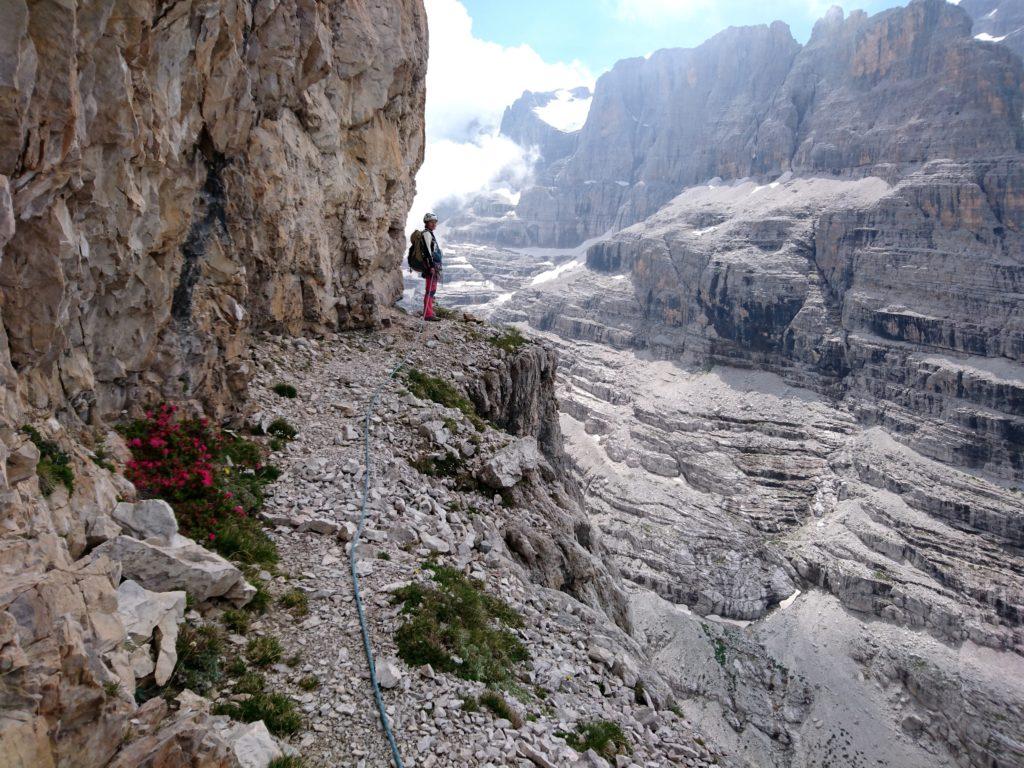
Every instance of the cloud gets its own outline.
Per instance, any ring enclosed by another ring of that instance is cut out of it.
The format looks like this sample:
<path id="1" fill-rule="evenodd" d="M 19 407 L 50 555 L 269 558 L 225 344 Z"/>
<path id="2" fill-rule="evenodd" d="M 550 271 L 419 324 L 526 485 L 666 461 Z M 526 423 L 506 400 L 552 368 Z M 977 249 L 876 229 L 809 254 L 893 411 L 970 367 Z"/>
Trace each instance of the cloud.
<path id="1" fill-rule="evenodd" d="M 529 171 L 533 160 L 527 152 L 497 133 L 503 110 L 526 90 L 545 91 L 594 84 L 594 75 L 580 62 L 547 62 L 528 45 L 509 47 L 474 37 L 469 12 L 458 0 L 426 0 L 430 39 L 430 54 L 427 77 L 426 134 L 425 162 L 417 176 L 417 196 L 409 218 L 410 224 L 419 222 L 424 212 L 449 196 L 465 197 L 511 179 L 522 179 Z"/>

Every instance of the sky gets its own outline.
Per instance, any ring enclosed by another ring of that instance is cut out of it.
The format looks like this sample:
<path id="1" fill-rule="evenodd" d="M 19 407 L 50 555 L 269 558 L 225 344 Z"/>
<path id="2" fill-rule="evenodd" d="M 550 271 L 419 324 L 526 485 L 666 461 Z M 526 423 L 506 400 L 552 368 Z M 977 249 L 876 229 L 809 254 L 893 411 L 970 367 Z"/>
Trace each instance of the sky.
<path id="1" fill-rule="evenodd" d="M 529 181 L 535 157 L 497 133 L 502 111 L 526 90 L 543 91 L 590 86 L 619 59 L 645 55 L 664 47 L 693 47 L 730 25 L 746 25 L 785 20 L 800 43 L 806 42 L 815 21 L 833 4 L 825 0 L 565 0 L 425 0 L 430 36 L 426 116 L 427 145 L 424 164 L 417 176 L 417 196 L 407 226 L 418 225 L 426 212 L 448 198 L 465 199 L 482 190 L 504 189 L 512 193 Z M 871 13 L 905 3 L 905 0 L 862 0 L 855 5 Z"/>
<path id="2" fill-rule="evenodd" d="M 799 42 L 806 43 L 814 23 L 834 4 L 833 0 L 626 0 L 518 0 L 514 2 L 491 0 L 464 0 L 464 5 L 472 18 L 475 35 L 506 46 L 528 45 L 547 61 L 579 61 L 596 73 L 606 71 L 619 59 L 644 55 L 660 48 L 695 46 L 727 27 L 768 23 L 778 19 L 786 22 Z M 838 3 L 848 11 L 858 7 L 871 14 L 906 2 L 899 0 L 861 0 L 848 6 Z"/>

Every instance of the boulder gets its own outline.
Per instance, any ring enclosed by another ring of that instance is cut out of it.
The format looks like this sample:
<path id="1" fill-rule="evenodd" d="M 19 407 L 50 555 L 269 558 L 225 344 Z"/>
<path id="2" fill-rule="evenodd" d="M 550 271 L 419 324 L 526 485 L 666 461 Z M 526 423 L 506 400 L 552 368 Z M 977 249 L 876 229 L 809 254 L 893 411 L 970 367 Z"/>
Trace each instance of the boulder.
<path id="1" fill-rule="evenodd" d="M 237 606 L 246 605 L 255 593 L 255 588 L 246 582 L 242 573 L 224 558 L 200 546 L 186 537 L 177 536 L 174 545 L 166 546 L 121 535 L 99 546 L 94 552 L 94 556 L 105 555 L 121 565 L 124 577 L 134 580 L 147 589 L 157 592 L 184 590 L 200 603 L 217 598 L 225 599 Z"/>
<path id="2" fill-rule="evenodd" d="M 167 545 L 173 544 L 178 533 L 178 526 L 174 512 L 168 503 L 161 499 L 148 499 L 134 503 L 126 502 L 118 503 L 112 514 L 114 520 L 121 525 L 127 534 L 139 539 L 150 540 L 156 543 Z"/>
<path id="3" fill-rule="evenodd" d="M 536 438 L 529 436 L 517 440 L 499 451 L 486 463 L 480 473 L 480 479 L 491 488 L 498 489 L 507 489 L 512 487 L 521 480 L 525 472 L 536 469 L 540 463 L 540 455 Z"/>
<path id="4" fill-rule="evenodd" d="M 266 768 L 273 760 L 283 757 L 283 752 L 261 719 L 252 723 L 237 723 L 222 733 L 222 738 L 226 741 L 240 768 Z"/>
<path id="5" fill-rule="evenodd" d="M 155 684 L 162 686 L 169 680 L 177 660 L 176 645 L 179 624 L 183 621 L 187 594 L 183 591 L 158 593 L 146 589 L 130 579 L 121 584 L 117 589 L 118 613 L 128 634 L 129 641 L 136 644 L 138 656 L 133 653 L 133 667 L 137 677 L 144 677 L 153 671 Z M 148 671 L 135 663 L 137 658 L 141 662 L 148 662 L 152 666 L 151 640 L 157 647 L 155 666 Z M 154 630 L 159 630 L 155 637 Z"/>
<path id="6" fill-rule="evenodd" d="M 389 689 L 397 687 L 401 681 L 403 675 L 401 670 L 396 661 L 389 659 L 383 659 L 377 664 L 376 669 L 377 679 L 381 688 L 385 689 Z"/>

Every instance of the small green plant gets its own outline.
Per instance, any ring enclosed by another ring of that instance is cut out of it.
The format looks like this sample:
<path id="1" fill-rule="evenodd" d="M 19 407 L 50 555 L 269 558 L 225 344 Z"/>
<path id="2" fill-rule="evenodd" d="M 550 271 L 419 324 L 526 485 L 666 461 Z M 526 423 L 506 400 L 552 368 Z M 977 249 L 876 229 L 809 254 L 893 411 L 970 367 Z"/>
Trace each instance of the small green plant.
<path id="1" fill-rule="evenodd" d="M 229 631 L 235 634 L 243 634 L 249 631 L 251 616 L 247 611 L 238 609 L 229 609 L 224 612 L 221 618 L 224 625 Z"/>
<path id="2" fill-rule="evenodd" d="M 634 700 L 638 705 L 645 706 L 647 702 L 645 689 L 642 681 L 638 681 L 634 687 Z"/>
<path id="3" fill-rule="evenodd" d="M 264 582 L 247 574 L 248 579 L 257 592 L 246 606 L 246 610 L 255 614 L 261 614 L 265 613 L 270 604 L 272 597 Z"/>
<path id="4" fill-rule="evenodd" d="M 438 457 L 426 455 L 421 456 L 410 462 L 413 467 L 422 474 L 433 477 L 458 477 L 465 468 L 465 463 L 461 456 L 446 453 Z"/>
<path id="5" fill-rule="evenodd" d="M 714 654 L 716 661 L 720 666 L 725 667 L 727 659 L 727 653 L 726 655 L 727 648 L 725 642 L 720 638 L 715 638 L 714 643 Z"/>
<path id="6" fill-rule="evenodd" d="M 480 695 L 479 700 L 480 705 L 489 709 L 498 717 L 510 721 L 515 728 L 521 728 L 523 724 L 522 720 L 518 713 L 510 706 L 506 700 L 499 692 L 492 690 L 486 690 Z"/>
<path id="7" fill-rule="evenodd" d="M 403 604 L 402 612 L 407 618 L 396 634 L 399 655 L 413 667 L 430 663 L 437 671 L 450 672 L 466 679 L 482 681 L 491 685 L 506 687 L 512 684 L 515 665 L 529 658 L 528 650 L 511 630 L 523 627 L 522 618 L 512 607 L 483 590 L 483 585 L 455 569 L 428 562 L 424 567 L 431 572 L 435 586 L 416 583 L 394 592 L 395 600 Z"/>
<path id="8" fill-rule="evenodd" d="M 272 390 L 278 395 L 285 398 L 292 399 L 297 398 L 297 390 L 293 385 L 281 382 L 273 384 Z"/>
<path id="9" fill-rule="evenodd" d="M 120 687 L 119 683 L 115 681 L 108 681 L 103 684 L 104 694 L 109 698 L 115 697 L 119 694 Z"/>
<path id="10" fill-rule="evenodd" d="M 301 654 L 297 653 L 291 656 L 285 660 L 285 664 L 290 667 L 293 668 L 297 667 L 302 662 L 302 658 Z"/>
<path id="11" fill-rule="evenodd" d="M 293 588 L 282 595 L 279 599 L 280 605 L 290 612 L 293 616 L 300 617 L 308 614 L 308 597 L 305 592 L 300 589 Z"/>
<path id="12" fill-rule="evenodd" d="M 435 315 L 442 319 L 454 319 L 460 316 L 462 312 L 446 307 L 435 306 L 434 311 Z"/>
<path id="13" fill-rule="evenodd" d="M 318 677 L 314 675 L 306 675 L 298 681 L 298 687 L 305 691 L 312 691 L 318 689 L 320 686 L 320 682 Z"/>
<path id="14" fill-rule="evenodd" d="M 274 437 L 285 442 L 293 440 L 299 431 L 284 418 L 277 418 L 268 425 L 267 432 L 269 436 Z"/>
<path id="15" fill-rule="evenodd" d="M 283 439 L 276 437 L 271 438 L 268 444 L 269 448 L 272 452 L 277 452 L 283 449 L 287 443 Z"/>
<path id="16" fill-rule="evenodd" d="M 273 760 L 268 764 L 267 768 L 306 768 L 306 763 L 301 757 L 293 756 L 284 756 Z"/>
<path id="17" fill-rule="evenodd" d="M 298 731 L 302 724 L 302 720 L 293 700 L 283 694 L 258 692 L 243 701 L 217 705 L 212 710 L 214 714 L 223 714 L 245 723 L 262 720 L 270 732 L 277 736 L 288 736 Z"/>
<path id="18" fill-rule="evenodd" d="M 469 713 L 476 713 L 480 711 L 480 705 L 479 700 L 475 697 L 470 697 L 462 701 L 462 711 Z"/>
<path id="19" fill-rule="evenodd" d="M 234 691 L 237 693 L 254 695 L 265 691 L 266 681 L 263 675 L 257 672 L 245 672 L 240 677 L 234 687 Z"/>
<path id="20" fill-rule="evenodd" d="M 528 341 L 517 328 L 513 326 L 509 326 L 500 334 L 489 339 L 489 342 L 494 346 L 506 352 L 513 353 L 522 348 Z"/>
<path id="21" fill-rule="evenodd" d="M 226 558 L 249 564 L 257 564 L 270 568 L 278 562 L 278 554 L 275 543 L 269 537 L 259 521 L 250 517 L 228 517 L 217 522 L 214 526 L 208 541 L 203 544 L 212 544 L 214 549 Z"/>
<path id="22" fill-rule="evenodd" d="M 624 732 L 618 724 L 607 720 L 598 720 L 585 723 L 578 724 L 574 734 L 568 734 L 565 738 L 570 747 L 581 753 L 591 749 L 603 757 L 611 759 L 620 754 L 631 754 L 632 750 L 630 743 Z"/>
<path id="23" fill-rule="evenodd" d="M 264 667 L 278 662 L 282 659 L 284 651 L 279 641 L 273 636 L 265 635 L 250 640 L 246 648 L 246 657 L 254 664 L 260 667 Z"/>
<path id="24" fill-rule="evenodd" d="M 110 455 L 108 451 L 103 445 L 95 449 L 91 457 L 92 460 L 95 465 L 110 472 L 116 472 L 116 467 L 110 460 Z"/>
<path id="25" fill-rule="evenodd" d="M 185 624 L 180 628 L 176 644 L 178 660 L 168 688 L 175 692 L 188 689 L 200 694 L 210 691 L 224 677 L 223 658 L 225 647 L 222 631 L 213 625 L 207 625 L 196 627 Z"/>
<path id="26" fill-rule="evenodd" d="M 27 435 L 40 453 L 40 457 L 36 467 L 41 492 L 47 497 L 51 495 L 58 485 L 64 485 L 69 495 L 74 491 L 74 474 L 70 462 L 69 454 L 61 450 L 55 442 L 45 439 L 33 426 L 27 425 L 22 427 L 22 432 Z"/>
<path id="27" fill-rule="evenodd" d="M 387 561 L 391 561 L 391 555 L 387 551 L 383 551 L 378 552 L 376 557 L 380 560 Z"/>
<path id="28" fill-rule="evenodd" d="M 474 407 L 470 400 L 451 384 L 442 379 L 425 374 L 414 368 L 407 374 L 406 383 L 411 393 L 421 400 L 429 400 L 460 411 L 470 420 L 480 432 L 486 427 L 485 422 L 477 415 Z"/>

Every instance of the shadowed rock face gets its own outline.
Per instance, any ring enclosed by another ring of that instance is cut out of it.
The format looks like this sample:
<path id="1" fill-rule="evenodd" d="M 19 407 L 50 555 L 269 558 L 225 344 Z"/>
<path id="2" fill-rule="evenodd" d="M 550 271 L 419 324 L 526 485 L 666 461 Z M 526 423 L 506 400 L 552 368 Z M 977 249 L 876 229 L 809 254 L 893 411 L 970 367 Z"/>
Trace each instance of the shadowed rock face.
<path id="1" fill-rule="evenodd" d="M 1024 57 L 1024 6 L 1014 0 L 962 0 L 959 6 L 969 13 L 974 22 L 972 32 L 977 39 L 1005 45 L 1019 55 Z"/>
<path id="2" fill-rule="evenodd" d="M 648 58 L 621 61 L 598 81 L 588 122 L 580 132 L 575 153 L 524 193 L 516 211 L 519 236 L 510 235 L 511 223 L 502 220 L 500 243 L 562 247 L 644 219 L 686 187 L 714 178 L 772 177 L 787 171 L 858 176 L 874 174 L 891 179 L 928 160 L 984 158 L 1018 151 L 1024 140 L 1019 119 L 1024 106 L 1020 60 L 1005 48 L 972 40 L 971 18 L 963 11 L 940 0 L 922 0 L 869 17 L 861 11 L 846 17 L 836 8 L 817 24 L 806 47 L 797 45 L 785 24 L 729 29 L 696 48 L 659 51 Z"/>
<path id="3" fill-rule="evenodd" d="M 102 417 L 149 396 L 192 396 L 217 409 L 245 388 L 246 372 L 239 355 L 252 328 L 269 328 L 285 332 L 371 324 L 401 290 L 396 266 L 402 250 L 404 222 L 422 153 L 426 23 L 422 6 L 414 1 L 360 5 L 299 0 L 283 3 L 130 3 L 111 0 L 78 8 L 55 2 L 29 4 L 16 0 L 3 6 L 0 53 L 0 244 L 0 286 L 8 345 L 27 397 L 36 407 L 54 409 L 69 403 L 82 419 Z"/>

